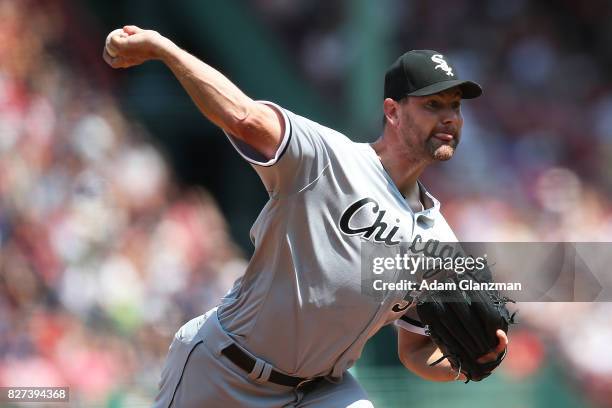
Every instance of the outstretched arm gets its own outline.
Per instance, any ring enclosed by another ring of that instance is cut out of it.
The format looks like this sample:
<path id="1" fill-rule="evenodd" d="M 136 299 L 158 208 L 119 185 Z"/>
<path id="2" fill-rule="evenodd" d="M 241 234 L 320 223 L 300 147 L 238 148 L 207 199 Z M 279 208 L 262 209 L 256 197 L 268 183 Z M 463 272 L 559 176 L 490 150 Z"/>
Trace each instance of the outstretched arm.
<path id="1" fill-rule="evenodd" d="M 103 58 L 112 68 L 126 68 L 138 65 L 150 60 L 160 60 L 170 69 L 202 113 L 207 118 L 222 129 L 248 144 L 268 158 L 273 157 L 280 143 L 284 131 L 282 119 L 279 112 L 267 105 L 255 102 L 244 93 L 221 73 L 177 46 L 169 39 L 152 30 L 144 30 L 134 26 L 126 26 L 110 33 L 104 48 Z"/>
<path id="2" fill-rule="evenodd" d="M 443 382 L 457 380 L 465 380 L 464 374 L 458 374 L 456 370 L 452 368 L 447 359 L 434 366 L 429 365 L 442 357 L 442 353 L 438 347 L 431 341 L 429 337 L 407 331 L 408 330 L 398 329 L 398 355 L 403 365 L 408 369 L 417 375 L 427 380 Z M 478 363 L 485 363 L 489 361 L 494 361 L 500 353 L 504 351 L 508 343 L 508 339 L 505 333 L 501 330 L 497 330 L 498 345 L 494 350 L 478 359 Z"/>

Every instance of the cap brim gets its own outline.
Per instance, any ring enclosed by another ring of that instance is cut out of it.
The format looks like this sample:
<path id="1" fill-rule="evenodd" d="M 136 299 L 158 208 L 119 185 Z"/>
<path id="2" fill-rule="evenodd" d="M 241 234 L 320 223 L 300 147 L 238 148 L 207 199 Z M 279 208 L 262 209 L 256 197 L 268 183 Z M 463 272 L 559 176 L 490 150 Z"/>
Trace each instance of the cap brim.
<path id="1" fill-rule="evenodd" d="M 466 99 L 470 99 L 478 97 L 482 95 L 482 89 L 480 85 L 472 81 L 454 80 L 450 80 L 446 81 L 438 82 L 407 94 L 409 96 L 423 96 L 432 95 L 458 86 L 462 94 L 462 98 Z"/>

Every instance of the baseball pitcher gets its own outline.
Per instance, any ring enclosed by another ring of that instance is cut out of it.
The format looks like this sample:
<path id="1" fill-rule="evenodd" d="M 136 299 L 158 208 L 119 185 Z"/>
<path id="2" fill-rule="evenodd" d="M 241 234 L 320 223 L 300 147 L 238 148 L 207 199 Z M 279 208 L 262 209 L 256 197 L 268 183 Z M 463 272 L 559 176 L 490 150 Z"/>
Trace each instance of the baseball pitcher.
<path id="1" fill-rule="evenodd" d="M 442 54 L 430 50 L 410 51 L 400 57 L 387 71 L 384 88 L 384 131 L 375 143 L 355 143 L 342 134 L 269 102 L 252 100 L 222 74 L 155 31 L 126 26 L 109 34 L 102 57 L 112 68 L 128 68 L 152 60 L 162 61 L 173 73 L 205 117 L 222 129 L 233 147 L 257 171 L 270 197 L 250 231 L 255 250 L 246 270 L 217 307 L 183 325 L 171 344 L 154 407 L 372 407 L 366 392 L 347 371 L 359 357 L 367 340 L 385 325 L 394 322 L 398 327 L 398 355 L 405 367 L 423 378 L 435 381 L 478 380 L 489 374 L 502 360 L 507 346 L 507 318 L 500 308 L 489 308 L 500 316 L 498 325 L 462 324 L 481 311 L 467 311 L 450 338 L 483 338 L 482 342 L 451 344 L 448 333 L 433 332 L 439 319 L 434 311 L 423 309 L 431 323 L 424 324 L 418 310 L 406 307 L 406 292 L 387 291 L 380 300 L 361 293 L 361 244 L 366 243 L 388 248 L 414 239 L 453 242 L 457 240 L 440 211 L 440 202 L 417 180 L 428 165 L 451 158 L 460 140 L 462 123 L 461 100 L 478 97 L 482 91 L 478 84 L 460 79 L 456 70 Z"/>

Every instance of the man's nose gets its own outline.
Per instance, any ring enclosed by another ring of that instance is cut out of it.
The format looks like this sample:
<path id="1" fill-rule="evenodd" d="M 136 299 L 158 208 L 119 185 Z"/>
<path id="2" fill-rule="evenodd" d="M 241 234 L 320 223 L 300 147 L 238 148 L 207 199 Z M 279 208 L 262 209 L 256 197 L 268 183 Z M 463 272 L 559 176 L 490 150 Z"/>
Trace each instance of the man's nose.
<path id="1" fill-rule="evenodd" d="M 452 125 L 450 124 L 456 125 L 459 123 L 461 118 L 459 113 L 453 109 L 448 109 L 444 111 L 442 118 L 442 123 L 445 125 Z"/>

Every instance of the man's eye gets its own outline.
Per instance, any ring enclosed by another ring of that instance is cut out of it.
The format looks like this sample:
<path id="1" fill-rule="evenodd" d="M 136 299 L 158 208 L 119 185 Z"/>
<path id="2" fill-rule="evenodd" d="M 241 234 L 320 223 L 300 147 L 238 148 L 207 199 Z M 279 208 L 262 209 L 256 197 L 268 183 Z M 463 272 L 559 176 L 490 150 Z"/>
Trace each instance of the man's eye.
<path id="1" fill-rule="evenodd" d="M 434 109 L 435 109 L 439 108 L 440 104 L 436 101 L 429 101 L 427 104 L 428 107 Z"/>
<path id="2" fill-rule="evenodd" d="M 459 110 L 461 106 L 461 104 L 460 103 L 456 103 L 452 105 L 452 108 L 455 110 Z"/>

